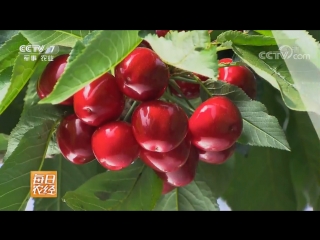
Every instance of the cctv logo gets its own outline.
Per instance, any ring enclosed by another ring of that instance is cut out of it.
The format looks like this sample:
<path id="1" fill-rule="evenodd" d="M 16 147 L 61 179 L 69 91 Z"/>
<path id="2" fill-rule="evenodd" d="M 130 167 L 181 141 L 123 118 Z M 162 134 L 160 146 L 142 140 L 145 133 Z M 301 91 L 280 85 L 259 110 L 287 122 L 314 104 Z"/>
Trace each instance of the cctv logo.
<path id="1" fill-rule="evenodd" d="M 23 53 L 42 53 L 44 51 L 45 47 L 45 45 L 21 45 L 19 48 L 20 52 Z M 55 46 L 51 46 L 47 48 L 45 54 L 52 54 L 57 51 L 57 47 Z"/>

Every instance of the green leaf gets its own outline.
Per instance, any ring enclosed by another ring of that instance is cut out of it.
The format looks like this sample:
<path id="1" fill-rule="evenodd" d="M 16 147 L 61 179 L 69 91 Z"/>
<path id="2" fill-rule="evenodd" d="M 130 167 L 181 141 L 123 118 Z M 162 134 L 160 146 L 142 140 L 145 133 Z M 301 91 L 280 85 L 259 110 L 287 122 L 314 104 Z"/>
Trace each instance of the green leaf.
<path id="1" fill-rule="evenodd" d="M 295 195 L 295 190 L 291 178 L 291 171 L 290 169 L 292 152 L 282 151 L 271 148 L 251 147 L 247 157 L 242 156 L 236 153 L 235 158 L 233 174 L 233 178 L 227 190 L 223 196 L 232 210 L 298 210 L 298 204 Z M 280 123 L 286 128 L 286 123 L 289 116 L 284 112 L 288 108 L 277 101 L 281 98 L 279 92 L 274 90 L 270 84 L 264 82 L 263 87 L 264 93 L 262 97 L 262 103 L 269 109 L 270 113 L 278 118 Z"/>
<path id="2" fill-rule="evenodd" d="M 197 172 L 201 177 L 203 180 L 210 188 L 214 196 L 217 198 L 221 197 L 228 187 L 232 179 L 233 174 L 234 162 L 235 159 L 233 155 L 232 157 L 227 160 L 228 161 L 223 164 L 219 165 L 208 164 L 200 161 L 198 165 Z"/>
<path id="3" fill-rule="evenodd" d="M 239 31 L 228 31 L 221 34 L 217 37 L 217 41 L 218 43 L 222 43 L 230 41 L 234 44 L 240 45 L 259 46 L 264 46 L 277 45 L 277 43 L 274 37 L 261 35 L 251 35 L 245 34 Z"/>
<path id="4" fill-rule="evenodd" d="M 320 84 L 319 78 L 320 66 L 319 57 L 320 59 L 320 43 L 315 40 L 307 31 L 303 30 L 292 31 L 282 30 L 274 31 L 273 30 L 273 34 L 277 40 L 279 45 L 286 49 L 287 53 L 286 57 L 283 59 L 290 73 L 293 80 L 295 89 L 299 92 L 304 105 L 308 111 L 313 111 L 320 114 L 320 99 L 318 95 L 319 94 Z"/>
<path id="5" fill-rule="evenodd" d="M 6 41 L 13 37 L 15 35 L 19 33 L 19 30 L 0 30 L 0 46 Z"/>
<path id="6" fill-rule="evenodd" d="M 46 48 L 53 45 L 59 45 L 69 47 L 73 47 L 77 41 L 83 39 L 86 35 L 90 33 L 90 30 L 21 30 L 21 32 L 28 40 L 31 44 L 38 45 L 44 45 L 47 47 Z"/>
<path id="7" fill-rule="evenodd" d="M 228 188 L 227 192 L 224 194 L 224 198 L 233 211 L 263 210 L 275 211 L 278 210 L 297 210 L 297 204 L 293 185 L 291 181 L 290 166 L 290 160 L 287 158 L 289 153 L 280 150 L 269 148 L 252 147 L 247 158 L 237 154 L 236 155 L 235 167 L 232 181 Z"/>
<path id="8" fill-rule="evenodd" d="M 269 115 L 266 107 L 262 103 L 257 101 L 253 101 L 239 88 L 233 85 L 220 81 L 206 81 L 204 84 L 210 92 L 211 96 L 222 95 L 227 97 L 234 102 L 239 109 L 241 113 L 243 120 L 243 132 L 238 140 L 240 143 L 255 146 L 271 147 L 289 151 L 290 147 L 286 139 L 286 137 L 281 126 L 279 124 L 278 120 L 273 116 Z M 203 89 L 200 90 L 203 92 Z M 202 99 L 205 100 L 206 98 Z"/>
<path id="9" fill-rule="evenodd" d="M 14 59 L 18 56 L 19 51 L 19 47 L 22 45 L 24 45 L 28 44 L 28 40 L 20 33 L 17 34 L 13 36 L 4 43 L 0 48 L 0 61 L 4 60 L 5 58 Z M 0 71 L 2 70 L 0 67 Z"/>
<path id="10" fill-rule="evenodd" d="M 0 133 L 0 151 L 5 151 L 7 149 L 8 141 L 8 135 Z"/>
<path id="11" fill-rule="evenodd" d="M 214 196 L 211 190 L 206 183 L 199 174 L 197 174 L 195 180 L 188 185 L 184 187 L 174 189 L 174 190 L 167 194 L 162 196 L 154 210 L 159 211 L 218 211 L 219 209 L 217 202 L 217 200 Z"/>
<path id="12" fill-rule="evenodd" d="M 0 114 L 4 112 L 4 111 L 10 104 L 15 98 L 23 88 L 29 79 L 32 75 L 35 69 L 37 61 L 25 61 L 24 59 L 24 55 L 20 54 L 19 54 L 16 60 L 14 65 L 9 87 L 4 97 L 0 103 Z"/>
<path id="13" fill-rule="evenodd" d="M 275 54 L 280 54 L 279 48 L 276 46 L 267 46 L 261 47 L 255 46 L 233 45 L 232 48 L 236 55 L 238 55 L 242 61 L 246 63 L 250 67 L 260 76 L 271 84 L 272 86 L 281 91 L 282 97 L 285 103 L 290 109 L 298 111 L 305 111 L 306 109 L 304 104 L 298 91 L 294 85 L 293 80 L 284 60 L 278 55 L 278 58 L 274 57 L 276 59 L 268 59 L 265 55 L 266 53 L 271 52 Z"/>
<path id="14" fill-rule="evenodd" d="M 266 36 L 273 37 L 272 30 L 252 30 L 262 35 Z"/>
<path id="15" fill-rule="evenodd" d="M 13 67 L 9 67 L 7 68 L 1 72 L 0 73 L 0 103 L 2 102 L 5 97 L 6 93 L 7 93 L 10 86 L 10 81 L 13 69 Z"/>
<path id="16" fill-rule="evenodd" d="M 4 164 L 0 169 L 0 210 L 24 210 L 30 194 L 30 171 L 37 171 L 41 170 L 50 138 L 54 129 L 63 113 L 62 108 L 50 105 L 37 105 L 29 108 L 23 112 L 20 121 L 16 127 L 12 132 L 9 139 L 8 148 L 4 160 Z"/>
<path id="17" fill-rule="evenodd" d="M 216 47 L 210 43 L 210 36 L 207 30 L 195 30 L 197 31 L 183 32 L 171 31 L 164 37 L 159 38 L 156 34 L 148 34 L 144 39 L 150 44 L 153 49 L 165 63 L 184 70 L 200 74 L 216 80 L 218 73 L 218 63 L 216 51 Z"/>
<path id="18" fill-rule="evenodd" d="M 292 181 L 294 185 L 298 203 L 298 209 L 303 210 L 308 204 L 314 206 L 320 195 L 320 160 L 319 156 L 320 150 L 320 141 L 308 114 L 304 112 L 297 112 L 291 111 L 289 123 L 287 131 L 290 144 L 292 148 L 292 152 L 290 156 Z"/>
<path id="19" fill-rule="evenodd" d="M 72 210 L 62 201 L 62 197 L 67 193 L 65 192 L 74 190 L 83 184 L 92 177 L 97 174 L 105 171 L 97 161 L 94 161 L 84 165 L 77 165 L 73 164 L 65 159 L 61 154 L 60 154 L 51 159 L 45 159 L 42 171 L 57 171 L 58 176 L 57 183 L 57 198 L 39 198 L 35 199 L 34 207 L 34 211 L 68 211 Z"/>
<path id="20" fill-rule="evenodd" d="M 67 204 L 74 210 L 110 210 L 153 210 L 157 202 L 161 195 L 162 187 L 162 181 L 157 176 L 152 169 L 148 168 L 138 159 L 136 162 L 127 168 L 120 171 L 110 171 L 98 175 L 92 178 L 77 189 L 75 191 L 67 192 L 64 198 Z"/>
<path id="21" fill-rule="evenodd" d="M 228 31 L 230 30 L 214 30 L 210 33 L 210 37 L 211 41 L 212 41 L 216 40 L 218 36 L 224 32 Z"/>
<path id="22" fill-rule="evenodd" d="M 51 94 L 46 98 L 41 100 L 39 103 L 48 103 L 55 104 L 65 100 L 84 87 L 114 67 L 126 57 L 141 41 L 141 39 L 138 35 L 138 31 L 128 30 L 109 30 L 107 31 L 99 31 L 84 50 L 82 50 L 83 46 L 79 45 L 81 54 L 77 56 L 74 60 L 66 65 L 65 71 L 59 80 Z"/>

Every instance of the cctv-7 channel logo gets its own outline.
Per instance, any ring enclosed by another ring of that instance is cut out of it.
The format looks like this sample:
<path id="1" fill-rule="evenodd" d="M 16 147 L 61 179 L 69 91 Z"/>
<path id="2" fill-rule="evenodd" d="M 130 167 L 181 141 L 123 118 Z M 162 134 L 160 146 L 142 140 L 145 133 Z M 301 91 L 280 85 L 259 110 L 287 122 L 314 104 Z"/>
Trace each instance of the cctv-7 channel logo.
<path id="1" fill-rule="evenodd" d="M 48 47 L 44 53 L 43 52 L 45 48 L 45 45 L 22 45 L 19 47 L 20 53 L 24 54 L 24 60 L 27 61 L 36 61 L 41 53 L 43 53 L 43 55 L 41 55 L 41 61 L 52 61 L 54 57 L 53 55 L 58 53 L 59 49 L 58 50 L 58 46 L 52 46 Z"/>

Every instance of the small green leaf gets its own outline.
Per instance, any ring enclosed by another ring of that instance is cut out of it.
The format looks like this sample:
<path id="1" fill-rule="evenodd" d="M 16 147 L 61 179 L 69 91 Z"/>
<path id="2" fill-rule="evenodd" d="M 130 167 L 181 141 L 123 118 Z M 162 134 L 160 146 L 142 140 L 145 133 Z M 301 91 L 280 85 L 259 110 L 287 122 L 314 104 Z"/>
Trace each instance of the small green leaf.
<path id="1" fill-rule="evenodd" d="M 13 67 L 9 67 L 7 68 L 1 72 L 0 73 L 0 103 L 2 102 L 6 95 L 10 86 L 10 81 L 13 69 Z"/>
<path id="2" fill-rule="evenodd" d="M 227 97 L 233 101 L 239 109 L 241 113 L 243 120 L 243 132 L 238 140 L 240 143 L 255 146 L 271 147 L 290 151 L 290 147 L 286 139 L 286 137 L 276 117 L 268 115 L 266 107 L 260 102 L 251 100 L 241 89 L 233 85 L 220 81 L 206 81 L 205 85 L 210 92 L 212 96 L 222 95 Z M 200 90 L 203 92 L 203 89 Z"/>
<path id="3" fill-rule="evenodd" d="M 0 133 L 0 151 L 5 151 L 7 149 L 8 141 L 8 135 Z"/>
<path id="4" fill-rule="evenodd" d="M 277 43 L 274 37 L 269 36 L 257 35 L 251 35 L 245 34 L 239 31 L 226 31 L 228 32 L 224 32 L 217 37 L 217 41 L 218 43 L 222 43 L 230 41 L 234 44 L 240 45 L 259 46 L 264 46 L 277 45 Z"/>
<path id="5" fill-rule="evenodd" d="M 29 79 L 32 75 L 35 69 L 37 61 L 25 61 L 24 56 L 23 54 L 19 54 L 16 60 L 14 65 L 9 87 L 8 87 L 4 97 L 0 103 L 0 114 L 4 112 L 4 111 L 10 104 L 15 98 L 23 88 Z"/>
<path id="6" fill-rule="evenodd" d="M 53 45 L 59 45 L 69 47 L 73 47 L 78 40 L 82 40 L 86 35 L 90 33 L 90 30 L 21 30 L 21 33 L 25 36 L 23 37 L 27 38 L 30 43 L 36 45 L 45 45 L 45 49 L 46 48 Z"/>
<path id="7" fill-rule="evenodd" d="M 163 196 L 158 202 L 156 208 L 153 210 L 160 211 L 218 211 L 219 209 L 217 202 L 217 200 L 214 196 L 211 190 L 201 176 L 197 173 L 195 180 L 186 186 L 185 187 L 177 188 Z"/>
<path id="8" fill-rule="evenodd" d="M 148 34 L 144 39 L 150 44 L 153 49 L 165 63 L 184 70 L 200 74 L 216 80 L 218 73 L 218 63 L 216 51 L 216 47 L 210 44 L 210 36 L 207 30 L 197 30 L 195 31 L 185 32 L 181 32 L 171 31 L 164 37 L 159 38 L 156 34 Z"/>
<path id="9" fill-rule="evenodd" d="M 73 164 L 65 159 L 61 154 L 60 154 L 51 159 L 45 159 L 42 171 L 57 171 L 58 176 L 57 183 L 57 198 L 39 198 L 35 199 L 34 207 L 34 211 L 68 211 L 72 210 L 62 201 L 62 197 L 64 196 L 66 192 L 74 190 L 83 184 L 92 177 L 93 177 L 99 173 L 106 172 L 97 161 L 94 161 L 84 165 L 77 165 Z"/>
<path id="10" fill-rule="evenodd" d="M 295 86 L 291 75 L 283 59 L 279 56 L 280 52 L 278 46 L 267 46 L 261 47 L 255 46 L 233 45 L 232 47 L 236 55 L 244 62 L 250 67 L 260 76 L 271 84 L 272 86 L 281 91 L 282 97 L 285 103 L 290 109 L 298 111 L 305 111 L 306 109 L 304 104 L 298 91 Z M 271 53 L 274 55 L 267 57 L 267 53 Z"/>
<path id="11" fill-rule="evenodd" d="M 13 36 L 4 43 L 0 48 L 0 72 L 4 69 L 8 67 L 13 65 L 14 61 L 17 57 L 19 53 L 19 48 L 21 45 L 25 45 L 28 44 L 28 40 L 20 33 L 17 34 Z"/>
<path id="12" fill-rule="evenodd" d="M 46 98 L 41 100 L 39 103 L 48 103 L 55 104 L 65 100 L 84 87 L 105 73 L 109 71 L 125 58 L 141 41 L 141 39 L 138 35 L 138 31 L 128 30 L 109 30 L 107 31 L 98 31 L 88 45 L 84 50 L 81 44 L 78 45 L 80 54 L 71 62 L 66 65 L 65 71 L 59 80 L 51 94 Z M 74 53 L 78 49 L 73 49 Z"/>
<path id="13" fill-rule="evenodd" d="M 157 176 L 152 169 L 148 168 L 138 159 L 136 162 L 127 168 L 120 171 L 110 171 L 98 175 L 92 178 L 77 189 L 75 191 L 67 192 L 64 198 L 69 207 L 70 207 L 74 210 L 110 210 L 153 210 L 157 202 L 161 195 L 162 187 L 162 181 Z"/>
<path id="14" fill-rule="evenodd" d="M 41 170 L 50 139 L 53 131 L 63 113 L 62 109 L 51 105 L 38 105 L 28 108 L 22 115 L 20 121 L 9 137 L 8 148 L 5 156 L 4 157 L 4 164 L 0 169 L 0 210 L 23 210 L 29 197 L 30 191 L 30 171 L 37 171 Z"/>

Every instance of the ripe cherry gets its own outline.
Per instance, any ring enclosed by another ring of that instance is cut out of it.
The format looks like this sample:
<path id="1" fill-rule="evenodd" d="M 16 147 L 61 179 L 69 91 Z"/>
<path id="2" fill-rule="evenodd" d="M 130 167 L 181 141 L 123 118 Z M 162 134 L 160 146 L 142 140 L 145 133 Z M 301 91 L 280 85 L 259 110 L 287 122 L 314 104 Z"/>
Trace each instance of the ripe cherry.
<path id="1" fill-rule="evenodd" d="M 105 73 L 105 74 L 89 84 L 74 95 L 74 110 L 77 115 L 81 120 L 90 125 L 94 126 L 98 126 L 109 121 L 117 120 L 120 116 L 125 106 L 125 98 L 123 94 L 119 89 L 117 85 L 115 77 L 109 73 Z"/>
<path id="2" fill-rule="evenodd" d="M 128 123 L 120 121 L 114 121 L 106 124 L 98 128 L 94 133 L 92 137 L 92 148 L 96 158 L 99 163 L 105 168 L 112 171 L 120 170 L 127 167 L 134 161 L 138 158 L 140 147 L 135 139 L 133 134 L 131 125 Z"/>
<path id="3" fill-rule="evenodd" d="M 198 151 L 199 153 L 199 160 L 210 164 L 222 164 L 228 160 L 233 154 L 235 150 L 235 144 L 229 148 L 225 150 L 221 151 L 204 151 L 199 149 Z"/>
<path id="4" fill-rule="evenodd" d="M 115 71 L 115 76 L 117 80 L 118 85 L 121 91 L 127 96 L 135 100 L 141 101 L 145 101 L 154 100 L 160 98 L 163 94 L 169 82 L 169 78 L 170 74 L 167 66 L 159 57 L 155 52 L 150 49 L 146 48 L 136 48 L 120 63 L 116 66 Z"/>
<path id="5" fill-rule="evenodd" d="M 37 86 L 37 93 L 40 99 L 42 99 L 46 97 L 52 92 L 55 85 L 64 71 L 67 63 L 67 60 L 69 56 L 68 54 L 64 54 L 56 57 L 52 61 L 48 63 L 38 81 Z M 72 105 L 73 103 L 73 97 L 71 97 L 60 103 L 62 105 Z"/>
<path id="6" fill-rule="evenodd" d="M 255 99 L 257 89 L 255 76 L 251 70 L 245 66 L 230 66 L 226 67 L 223 67 L 219 68 L 219 80 L 226 82 L 233 85 L 237 86 L 243 90 L 251 99 Z M 231 63 L 233 59 L 229 58 L 224 58 L 219 61 L 219 63 Z"/>
<path id="7" fill-rule="evenodd" d="M 193 181 L 195 177 L 196 173 L 197 166 L 199 161 L 199 157 L 198 150 L 193 146 L 192 145 L 189 156 L 186 163 L 180 168 L 177 171 L 165 173 L 163 172 L 157 172 L 156 170 L 156 173 L 162 180 L 167 182 L 173 186 L 178 187 L 182 187 L 187 185 Z"/>
<path id="8" fill-rule="evenodd" d="M 165 37 L 165 35 L 171 30 L 156 30 L 156 35 L 157 33 L 158 37 Z"/>
<path id="9" fill-rule="evenodd" d="M 173 186 L 168 183 L 169 182 L 163 181 L 163 186 L 162 195 L 164 195 L 170 192 L 176 188 L 176 187 Z"/>
<path id="10" fill-rule="evenodd" d="M 172 172 L 177 170 L 186 162 L 190 152 L 191 145 L 191 141 L 189 137 L 187 136 L 178 147 L 166 153 L 154 152 L 149 151 L 142 148 L 140 152 L 140 157 L 143 162 L 150 167 L 155 170 L 161 172 Z"/>
<path id="11" fill-rule="evenodd" d="M 56 133 L 57 143 L 59 147 L 62 154 L 66 159 L 75 164 L 84 164 L 90 162 L 95 159 L 92 149 L 91 144 L 91 138 L 96 128 L 92 126 L 88 125 L 82 121 L 74 114 L 73 114 L 64 118 L 60 123 L 57 129 Z"/>
<path id="12" fill-rule="evenodd" d="M 217 97 L 212 97 L 198 106 L 189 120 L 189 127 L 191 135 L 192 143 L 194 145 L 198 148 L 205 151 L 222 151 L 232 146 L 240 136 L 242 132 L 243 125 L 241 113 L 235 104 L 227 98 L 223 96 L 215 96 Z"/>
<path id="13" fill-rule="evenodd" d="M 148 151 L 161 152 L 161 153 L 168 152 L 177 147 L 183 141 L 187 134 L 188 130 L 188 117 L 182 108 L 175 104 L 158 100 L 153 100 L 155 101 L 143 102 L 137 107 L 133 113 L 131 119 L 134 135 L 141 147 Z"/>

